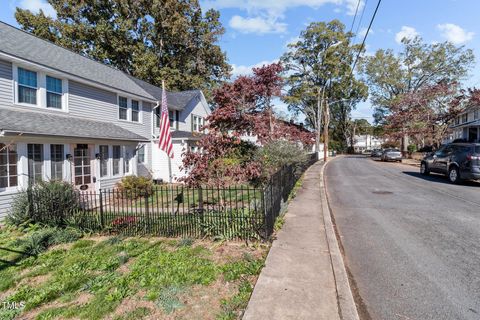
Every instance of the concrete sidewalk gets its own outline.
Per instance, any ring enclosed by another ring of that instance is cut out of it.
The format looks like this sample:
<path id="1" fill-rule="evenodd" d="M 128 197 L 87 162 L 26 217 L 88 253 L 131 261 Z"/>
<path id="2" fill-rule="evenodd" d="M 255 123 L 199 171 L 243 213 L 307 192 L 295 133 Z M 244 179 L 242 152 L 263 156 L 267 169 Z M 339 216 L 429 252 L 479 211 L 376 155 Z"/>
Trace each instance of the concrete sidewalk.
<path id="1" fill-rule="evenodd" d="M 341 319 L 358 319 L 353 299 L 347 299 L 354 311 L 348 310 L 344 315 L 354 313 L 356 317 L 346 316 L 340 317 L 342 309 L 342 299 L 337 298 L 344 292 L 351 294 L 342 260 L 331 222 L 323 184 L 323 164 L 318 162 L 306 171 L 302 187 L 297 191 L 297 195 L 290 204 L 285 219 L 285 223 L 273 244 L 266 260 L 266 264 L 259 277 L 243 319 L 247 320 L 260 319 L 326 319 L 330 320 Z M 337 275 L 336 264 L 338 269 L 338 257 L 341 261 L 341 267 L 345 273 Z M 332 240 L 337 250 L 331 255 Z M 338 277 L 345 283 L 338 284 Z M 328 215 L 326 223 L 324 213 Z"/>

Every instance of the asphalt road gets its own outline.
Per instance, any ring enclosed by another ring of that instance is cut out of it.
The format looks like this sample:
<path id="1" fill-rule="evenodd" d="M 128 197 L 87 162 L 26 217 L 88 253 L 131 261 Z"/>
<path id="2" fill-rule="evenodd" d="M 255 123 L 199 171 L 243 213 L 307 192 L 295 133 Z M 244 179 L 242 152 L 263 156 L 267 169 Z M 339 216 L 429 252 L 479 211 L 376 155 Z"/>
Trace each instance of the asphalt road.
<path id="1" fill-rule="evenodd" d="M 329 162 L 326 168 L 326 182 L 329 201 L 344 250 L 346 263 L 362 301 L 363 318 L 392 320 L 397 319 L 480 319 L 480 183 L 471 182 L 460 185 L 451 185 L 440 175 L 424 177 L 419 174 L 417 168 L 401 164 L 377 162 L 365 157 L 345 156 Z"/>

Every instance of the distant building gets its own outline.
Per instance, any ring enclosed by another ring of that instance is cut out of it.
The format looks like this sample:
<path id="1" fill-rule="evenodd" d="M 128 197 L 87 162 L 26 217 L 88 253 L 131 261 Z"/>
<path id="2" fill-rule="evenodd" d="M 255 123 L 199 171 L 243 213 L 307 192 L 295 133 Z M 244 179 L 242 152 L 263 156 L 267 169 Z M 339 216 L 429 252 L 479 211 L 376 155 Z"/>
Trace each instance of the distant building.
<path id="1" fill-rule="evenodd" d="M 457 139 L 463 139 L 470 142 L 480 142 L 480 106 L 474 106 L 467 108 L 454 119 L 451 123 L 450 128 L 453 132 L 447 138 L 445 142 L 450 142 Z"/>
<path id="2" fill-rule="evenodd" d="M 364 135 L 356 135 L 354 139 L 354 152 L 356 153 L 360 153 L 366 150 L 371 150 L 381 148 L 381 146 L 384 142 L 384 140 L 378 137 L 373 136 L 373 135 L 366 134 Z"/>

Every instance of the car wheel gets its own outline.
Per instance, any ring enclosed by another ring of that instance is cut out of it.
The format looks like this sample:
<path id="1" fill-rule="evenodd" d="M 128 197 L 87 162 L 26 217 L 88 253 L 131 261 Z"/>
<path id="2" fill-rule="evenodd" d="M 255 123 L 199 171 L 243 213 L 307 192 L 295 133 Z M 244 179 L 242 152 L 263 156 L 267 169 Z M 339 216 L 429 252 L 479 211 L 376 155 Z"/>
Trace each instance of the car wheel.
<path id="1" fill-rule="evenodd" d="M 460 178 L 458 167 L 454 166 L 453 166 L 449 169 L 448 174 L 448 178 L 451 183 L 459 183 L 461 179 Z"/>
<path id="2" fill-rule="evenodd" d="M 422 162 L 420 168 L 420 173 L 423 175 L 429 175 L 430 173 L 430 171 L 429 171 L 427 166 L 425 162 Z"/>

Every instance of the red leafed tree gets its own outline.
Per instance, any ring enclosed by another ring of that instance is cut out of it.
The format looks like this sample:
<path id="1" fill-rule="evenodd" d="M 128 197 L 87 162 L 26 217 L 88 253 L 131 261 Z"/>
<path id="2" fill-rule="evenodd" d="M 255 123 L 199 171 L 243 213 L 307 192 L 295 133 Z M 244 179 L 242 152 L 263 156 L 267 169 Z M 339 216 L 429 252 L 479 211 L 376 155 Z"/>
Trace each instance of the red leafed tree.
<path id="1" fill-rule="evenodd" d="M 459 114 L 462 103 L 466 97 L 465 92 L 459 91 L 456 83 L 441 83 L 402 95 L 392 104 L 391 113 L 387 118 L 386 135 L 395 139 L 400 139 L 404 136 L 408 136 L 414 139 L 416 143 L 420 145 L 433 144 L 439 144 L 448 132 L 448 125 L 451 120 Z"/>
<path id="2" fill-rule="evenodd" d="M 305 145 L 312 145 L 313 135 L 297 127 L 274 118 L 272 110 L 272 99 L 281 95 L 283 80 L 280 74 L 282 68 L 279 62 L 258 68 L 253 68 L 253 76 L 241 76 L 231 83 L 227 83 L 213 92 L 214 109 L 203 129 L 207 132 L 197 144 L 202 151 L 198 153 L 187 151 L 183 161 L 183 168 L 189 175 L 182 180 L 191 185 L 197 185 L 201 184 L 222 186 L 235 183 L 239 183 L 258 179 L 262 173 L 261 163 L 257 161 L 252 157 L 254 146 L 242 140 L 242 136 L 252 135 L 256 137 L 260 144 L 266 144 L 277 139 L 282 139 L 301 142 Z"/>

